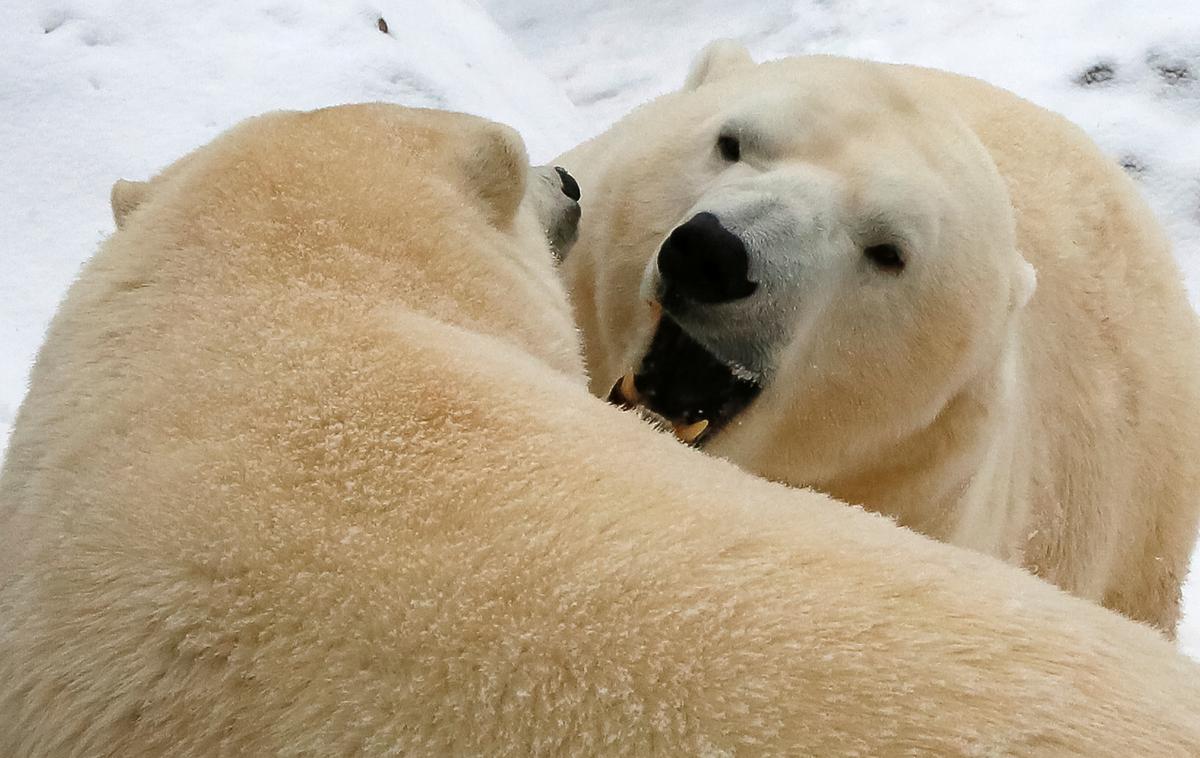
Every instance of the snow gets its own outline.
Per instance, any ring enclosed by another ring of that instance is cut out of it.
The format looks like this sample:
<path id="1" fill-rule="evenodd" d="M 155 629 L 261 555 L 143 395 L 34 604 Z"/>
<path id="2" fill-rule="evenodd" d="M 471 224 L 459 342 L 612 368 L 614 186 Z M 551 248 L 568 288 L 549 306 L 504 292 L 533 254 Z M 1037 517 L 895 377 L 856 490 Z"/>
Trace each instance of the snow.
<path id="1" fill-rule="evenodd" d="M 977 0 L 967 3 L 915 0 L 766 0 L 734 4 L 724 0 L 482 0 L 390 0 L 326 3 L 315 0 L 29 0 L 0 4 L 0 227 L 4 242 L 0 255 L 0 448 L 25 388 L 27 369 L 58 300 L 83 261 L 112 228 L 107 195 L 115 178 L 141 179 L 248 115 L 279 108 L 305 109 L 343 102 L 379 100 L 468 111 L 511 124 L 523 132 L 535 160 L 544 161 L 611 123 L 634 106 L 681 83 L 694 52 L 716 36 L 740 38 L 759 59 L 809 52 L 825 52 L 939 67 L 984 78 L 1070 117 L 1132 171 L 1173 238 L 1194 301 L 1200 301 L 1200 8 L 1191 0 L 1038 0 Z M 1180 631 L 1183 648 L 1200 659 L 1200 583 L 1199 576 L 1186 588 L 1188 615 Z"/>
<path id="2" fill-rule="evenodd" d="M 115 178 L 142 179 L 246 117 L 274 108 L 307 109 L 344 102 L 380 100 L 469 111 L 511 124 L 521 131 L 535 156 L 549 157 L 579 141 L 582 121 L 562 91 L 525 58 L 479 7 L 466 0 L 394 0 L 390 2 L 303 3 L 263 0 L 164 3 L 153 0 L 40 0 L 0 4 L 0 176 L 4 177 L 0 222 L 4 243 L 0 281 L 0 327 L 5 351 L 0 360 L 0 440 L 4 440 L 24 389 L 28 367 L 59 298 L 82 263 L 112 229 L 108 193 Z M 386 19 L 388 34 L 379 31 L 379 18 Z"/>

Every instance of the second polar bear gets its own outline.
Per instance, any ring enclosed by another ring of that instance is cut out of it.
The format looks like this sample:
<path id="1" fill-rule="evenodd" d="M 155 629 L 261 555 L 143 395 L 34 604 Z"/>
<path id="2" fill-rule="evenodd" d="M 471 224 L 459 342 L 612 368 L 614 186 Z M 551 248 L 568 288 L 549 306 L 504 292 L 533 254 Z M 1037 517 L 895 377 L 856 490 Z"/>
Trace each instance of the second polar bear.
<path id="1" fill-rule="evenodd" d="M 826 57 L 796 58 L 755 65 L 739 45 L 718 41 L 701 54 L 683 91 L 661 97 L 558 160 L 586 187 L 579 243 L 567 264 L 577 316 L 584 331 L 593 392 L 649 407 L 674 423 L 681 435 L 772 480 L 813 487 L 887 515 L 925 534 L 1019 563 L 1065 589 L 1173 633 L 1200 503 L 1200 338 L 1166 240 L 1129 179 L 1074 126 L 1046 111 L 980 81 L 930 70 Z"/>

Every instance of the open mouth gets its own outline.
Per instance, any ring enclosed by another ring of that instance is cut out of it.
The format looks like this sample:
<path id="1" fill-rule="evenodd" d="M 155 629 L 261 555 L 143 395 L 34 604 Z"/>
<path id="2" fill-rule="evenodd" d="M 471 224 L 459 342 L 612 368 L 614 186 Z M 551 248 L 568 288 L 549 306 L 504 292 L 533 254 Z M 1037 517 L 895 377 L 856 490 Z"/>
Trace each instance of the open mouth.
<path id="1" fill-rule="evenodd" d="M 697 444 L 710 439 L 753 401 L 761 390 L 761 385 L 747 372 L 720 360 L 684 332 L 675 320 L 663 313 L 647 352 L 636 369 L 617 380 L 609 394 L 607 401 L 625 408 L 644 408 L 663 418 L 678 438 L 686 444 Z"/>

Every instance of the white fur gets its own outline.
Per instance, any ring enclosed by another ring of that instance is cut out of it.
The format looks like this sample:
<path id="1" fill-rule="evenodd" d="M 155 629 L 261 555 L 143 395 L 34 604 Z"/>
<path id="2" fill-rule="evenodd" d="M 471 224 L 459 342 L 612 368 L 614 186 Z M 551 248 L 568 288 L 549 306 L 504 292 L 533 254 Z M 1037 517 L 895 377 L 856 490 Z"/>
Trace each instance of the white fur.
<path id="1" fill-rule="evenodd" d="M 685 331 L 717 356 L 767 378 L 764 391 L 749 409 L 707 443 L 707 449 L 775 481 L 817 488 L 884 514 L 918 531 L 1025 566 L 1053 583 L 1173 634 L 1200 506 L 1200 336 L 1164 235 L 1127 177 L 1076 128 L 1054 115 L 976 80 L 935 71 L 826 57 L 785 59 L 756 66 L 736 63 L 744 57 L 723 42 L 701 54 L 687 88 L 654 101 L 559 159 L 587 187 L 579 243 L 566 267 L 595 392 L 606 393 L 616 377 L 636 367 L 655 325 L 645 297 L 657 290 L 656 252 L 672 229 L 700 211 L 712 212 L 746 244 L 755 293 L 741 300 L 675 315 Z M 899 275 L 873 270 L 862 251 L 877 238 L 897 242 L 909 255 Z M 715 144 L 726 133 L 741 138 L 741 160 L 724 161 Z"/>

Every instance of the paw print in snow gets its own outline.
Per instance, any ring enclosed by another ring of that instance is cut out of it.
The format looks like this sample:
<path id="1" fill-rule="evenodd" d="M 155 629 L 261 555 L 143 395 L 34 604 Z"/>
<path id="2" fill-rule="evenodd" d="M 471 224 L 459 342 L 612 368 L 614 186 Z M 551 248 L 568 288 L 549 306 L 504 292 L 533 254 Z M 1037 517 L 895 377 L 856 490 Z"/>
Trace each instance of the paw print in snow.
<path id="1" fill-rule="evenodd" d="M 1079 86 L 1090 87 L 1112 84 L 1116 77 L 1116 63 L 1107 61 L 1094 63 L 1075 77 L 1075 81 Z"/>
<path id="2" fill-rule="evenodd" d="M 1146 64 L 1158 79 L 1165 94 L 1200 96 L 1200 90 L 1197 86 L 1197 80 L 1200 75 L 1200 46 L 1194 46 L 1190 49 L 1177 50 L 1154 49 L 1146 55 Z"/>
<path id="3" fill-rule="evenodd" d="M 1129 154 L 1119 157 L 1119 162 L 1122 168 L 1131 176 L 1136 179 L 1140 178 L 1148 171 L 1149 167 L 1142 159 L 1135 155 Z"/>

